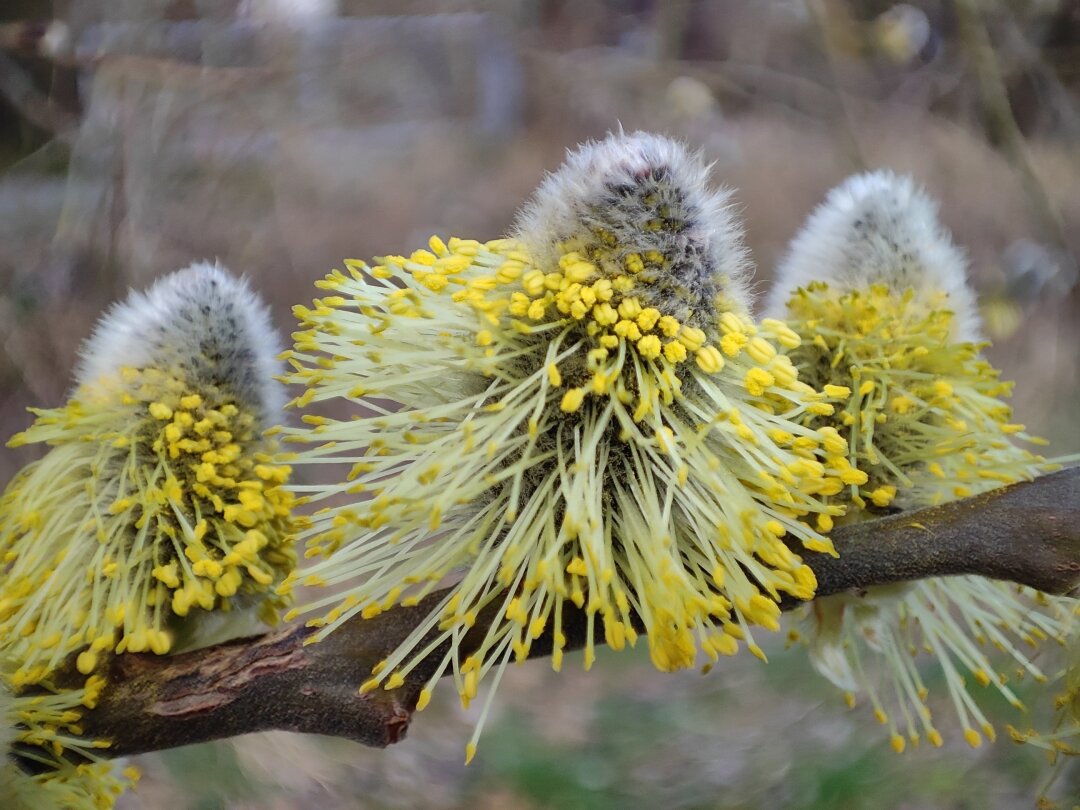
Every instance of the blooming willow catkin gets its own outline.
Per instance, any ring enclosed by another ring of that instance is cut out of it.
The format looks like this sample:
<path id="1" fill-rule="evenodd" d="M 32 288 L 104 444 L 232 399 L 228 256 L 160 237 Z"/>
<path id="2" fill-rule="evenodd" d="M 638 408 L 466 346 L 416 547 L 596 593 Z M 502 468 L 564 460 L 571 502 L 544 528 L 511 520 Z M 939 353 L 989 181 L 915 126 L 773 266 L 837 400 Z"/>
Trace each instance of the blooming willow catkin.
<path id="1" fill-rule="evenodd" d="M 779 270 L 769 310 L 804 338 L 789 354 L 805 381 L 844 401 L 834 414 L 815 423 L 847 440 L 849 462 L 868 474 L 866 482 L 832 496 L 831 501 L 852 505 L 844 520 L 866 520 L 891 507 L 916 508 L 963 497 L 1034 476 L 1049 468 L 1042 459 L 1012 441 L 1036 442 L 1010 420 L 1011 410 L 1002 400 L 1011 388 L 980 354 L 978 318 L 963 256 L 937 220 L 936 206 L 908 179 L 884 171 L 855 176 L 831 192 L 797 236 Z M 928 689 L 915 660 L 919 650 L 934 655 L 967 739 L 975 747 L 996 734 L 974 699 L 971 685 L 992 686 L 1010 703 L 1020 706 L 1003 666 L 1007 660 L 1035 678 L 1044 677 L 1024 648 L 1048 637 L 1063 639 L 1069 604 L 1008 583 L 966 575 L 870 589 L 863 595 L 840 595 L 817 600 L 803 622 L 816 668 L 848 693 L 867 692 L 880 722 L 889 726 L 896 751 L 925 735 L 935 746 L 942 743 L 927 704 Z M 884 671 L 886 683 L 877 687 L 867 652 Z M 1004 653 L 992 663 L 989 646 Z"/>
<path id="2" fill-rule="evenodd" d="M 290 468 L 276 462 L 261 429 L 280 404 L 277 385 L 271 378 L 276 340 L 263 305 L 246 284 L 209 264 L 198 264 L 160 280 L 145 293 L 134 292 L 103 319 L 84 349 L 75 392 L 62 408 L 36 411 L 35 425 L 12 439 L 10 445 L 49 444 L 48 454 L 19 473 L 0 500 L 0 549 L 8 572 L 0 584 L 0 632 L 9 639 L 9 654 L 20 664 L 12 678 L 16 687 L 41 681 L 75 651 L 80 672 L 94 673 L 102 653 L 152 651 L 162 655 L 179 645 L 207 641 L 206 611 L 232 617 L 240 634 L 249 629 L 252 612 L 271 621 L 284 600 L 273 589 L 294 566 L 290 518 L 293 496 L 283 488 Z"/>
<path id="3" fill-rule="evenodd" d="M 563 665 L 564 615 L 571 605 L 586 615 L 585 667 L 591 665 L 598 634 L 616 651 L 634 643 L 643 627 L 654 664 L 664 671 L 691 666 L 699 649 L 710 658 L 735 652 L 741 639 L 759 656 L 751 626 L 777 628 L 781 595 L 811 598 L 817 582 L 792 547 L 833 552 L 817 529 L 843 510 L 820 499 L 866 477 L 849 465 L 844 440 L 802 425 L 801 416 L 833 411 L 826 398 L 802 383 L 777 345 L 794 348 L 799 338 L 782 323 L 759 329 L 748 315 L 746 251 L 726 193 L 708 189 L 702 161 L 672 141 L 639 132 L 584 145 L 543 183 L 520 217 L 514 237 L 487 242 L 433 237 L 427 250 L 348 265 L 317 284 L 329 294 L 296 311 L 302 323 L 291 358 L 307 430 L 286 430 L 286 441 L 304 444 L 294 463 L 315 473 L 339 469 L 334 481 L 296 488 L 318 506 L 307 534 L 309 556 L 325 556 L 297 577 L 306 584 L 335 587 L 302 609 L 322 612 L 320 639 L 353 616 L 372 617 L 396 604 L 414 605 L 454 573 L 460 577 L 361 688 L 396 688 L 427 657 L 442 649 L 418 700 L 423 709 L 438 678 L 450 671 L 464 704 L 474 699 L 479 681 L 493 669 L 495 686 L 510 660 L 524 661 L 535 638 L 552 633 L 554 669 Z M 467 750 L 471 758 L 491 696 Z M 486 608 L 486 629 L 468 634 Z"/>

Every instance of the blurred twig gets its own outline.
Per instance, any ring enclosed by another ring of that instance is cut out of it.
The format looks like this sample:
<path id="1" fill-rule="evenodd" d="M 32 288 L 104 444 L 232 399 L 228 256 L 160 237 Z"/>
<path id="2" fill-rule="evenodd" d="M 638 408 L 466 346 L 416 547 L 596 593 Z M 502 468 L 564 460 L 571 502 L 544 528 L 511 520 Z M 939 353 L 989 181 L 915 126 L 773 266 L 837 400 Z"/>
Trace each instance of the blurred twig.
<path id="1" fill-rule="evenodd" d="M 692 17 L 692 0 L 681 2 L 674 2 L 656 3 L 654 11 L 654 27 L 656 39 L 655 58 L 660 61 L 679 59 L 682 53 L 682 44 Z"/>
<path id="2" fill-rule="evenodd" d="M 271 729 L 335 735 L 382 748 L 404 737 L 420 691 L 446 650 L 437 650 L 411 672 L 402 687 L 359 695 L 357 686 L 445 595 L 435 592 L 414 608 L 396 608 L 369 620 L 351 619 L 318 644 L 307 644 L 315 630 L 299 626 L 174 657 L 123 655 L 113 659 L 109 685 L 96 708 L 86 713 L 81 724 L 87 737 L 111 739 L 110 756 L 127 755 Z M 818 578 L 818 596 L 934 576 L 977 574 L 1013 581 L 1051 593 L 1077 593 L 1080 586 L 1080 467 L 941 506 L 845 527 L 832 535 L 839 558 L 817 553 L 805 557 Z M 563 629 L 570 649 L 584 646 L 588 619 L 584 611 L 565 607 Z M 470 637 L 480 638 L 500 600 L 493 601 L 462 645 L 462 654 L 468 654 Z M 551 631 L 531 644 L 532 658 L 551 653 Z M 803 603 L 788 599 L 781 607 L 791 609 Z"/>
<path id="3" fill-rule="evenodd" d="M 822 51 L 826 58 L 828 69 L 828 77 L 834 88 L 838 114 L 833 128 L 837 137 L 845 146 L 851 160 L 857 168 L 864 169 L 868 166 L 857 136 L 854 123 L 844 90 L 840 87 L 838 64 L 839 49 L 837 40 L 841 37 L 843 30 L 850 25 L 850 21 L 833 0 L 805 0 L 805 6 L 817 29 Z"/>
<path id="4" fill-rule="evenodd" d="M 1048 241 L 1071 256 L 1061 215 L 1050 199 L 1031 164 L 1024 139 L 1013 113 L 1006 88 L 978 0 L 956 0 L 955 4 L 959 26 L 959 37 L 962 48 L 969 58 L 979 84 L 986 129 L 990 141 L 1004 156 L 1018 173 L 1026 196 L 1030 202 L 1039 225 Z"/>
<path id="5" fill-rule="evenodd" d="M 76 129 L 79 123 L 78 116 L 60 108 L 39 92 L 17 62 L 0 50 L 0 94 L 28 121 L 54 136 L 62 137 Z"/>

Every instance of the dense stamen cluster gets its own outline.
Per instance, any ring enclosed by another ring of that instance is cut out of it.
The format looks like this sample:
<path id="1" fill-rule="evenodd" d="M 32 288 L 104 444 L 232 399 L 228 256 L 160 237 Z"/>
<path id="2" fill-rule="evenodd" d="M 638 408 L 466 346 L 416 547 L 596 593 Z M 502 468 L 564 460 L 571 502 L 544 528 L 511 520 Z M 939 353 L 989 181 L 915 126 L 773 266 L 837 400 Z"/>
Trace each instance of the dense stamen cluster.
<path id="1" fill-rule="evenodd" d="M 835 413 L 815 422 L 846 440 L 848 461 L 866 473 L 868 480 L 829 497 L 828 502 L 849 506 L 844 521 L 865 519 L 892 507 L 918 508 L 960 498 L 1037 475 L 1053 466 L 1012 441 L 1041 442 L 1010 421 L 1011 409 L 1003 400 L 1012 388 L 982 356 L 972 336 L 979 332 L 961 255 L 937 223 L 933 204 L 907 180 L 880 173 L 853 178 L 833 192 L 796 240 L 777 284 L 792 294 L 781 303 L 789 327 L 806 337 L 789 355 L 803 379 L 840 400 Z M 1046 639 L 1065 640 L 1071 604 L 1010 584 L 971 576 L 934 579 L 819 599 L 807 614 L 806 629 L 815 666 L 855 699 L 856 690 L 868 694 L 878 720 L 888 726 L 897 752 L 925 737 L 936 746 L 943 742 L 928 705 L 929 690 L 917 664 L 920 652 L 934 656 L 969 744 L 977 746 L 996 735 L 968 686 L 992 687 L 1015 707 L 1021 704 L 1009 685 L 1009 667 L 1041 680 L 1045 677 L 1025 650 Z M 870 651 L 888 677 L 881 684 L 865 654 Z M 1002 654 L 995 665 L 992 647 Z"/>
<path id="2" fill-rule="evenodd" d="M 11 764 L 0 776 L 0 800 L 4 807 L 109 808 L 138 774 L 133 769 L 117 772 L 98 753 L 109 741 L 84 739 L 80 719 L 106 688 L 104 659 L 113 653 L 151 651 L 157 654 L 213 640 L 214 634 L 248 631 L 253 611 L 269 622 L 287 602 L 273 590 L 295 565 L 290 510 L 296 498 L 284 486 L 291 471 L 274 456 L 275 444 L 261 435 L 261 424 L 277 404 L 270 374 L 273 338 L 265 311 L 247 287 L 212 265 L 197 265 L 161 280 L 146 293 L 134 293 L 101 321 L 85 347 L 75 395 L 61 408 L 34 410 L 36 422 L 9 445 L 45 444 L 49 453 L 19 473 L 0 499 L 0 551 L 4 568 L 0 583 L 0 701 L 11 705 L 0 721 L 16 728 L 9 742 L 36 773 L 28 776 Z M 81 689 L 68 688 L 70 661 L 86 679 Z M 214 615 L 213 631 L 197 619 Z M 241 617 L 239 622 L 216 620 L 224 614 Z"/>
<path id="3" fill-rule="evenodd" d="M 882 284 L 846 291 L 819 281 L 797 291 L 788 303 L 789 326 L 813 337 L 789 354 L 806 382 L 844 395 L 836 413 L 825 420 L 849 440 L 849 459 L 868 474 L 868 482 L 843 494 L 859 506 L 886 507 L 894 503 L 907 507 L 934 504 L 1031 477 L 1046 469 L 1045 459 L 1012 445 L 1013 439 L 1039 444 L 1043 441 L 1027 435 L 1023 425 L 1010 423 L 1011 409 L 1002 399 L 1013 387 L 980 355 L 978 344 L 953 340 L 953 317 L 943 296 L 931 310 L 916 302 L 911 289 L 899 294 Z"/>
<path id="4" fill-rule="evenodd" d="M 283 601 L 269 592 L 295 564 L 286 525 L 293 496 L 281 486 L 288 478 L 289 467 L 274 463 L 255 431 L 255 421 L 216 391 L 190 392 L 182 379 L 159 369 L 124 369 L 124 389 L 106 397 L 99 391 L 84 391 L 61 409 L 38 410 L 35 426 L 11 439 L 12 446 L 38 441 L 55 445 L 47 456 L 21 473 L 0 501 L 0 541 L 9 569 L 0 593 L 0 632 L 18 638 L 11 651 L 23 664 L 15 675 L 15 685 L 37 682 L 75 650 L 82 650 L 77 665 L 85 675 L 95 671 L 99 652 L 167 652 L 173 644 L 172 618 L 186 616 L 192 608 L 229 610 L 235 600 L 263 591 L 269 595 L 262 603 L 269 619 Z"/>
<path id="5" fill-rule="evenodd" d="M 340 464 L 349 472 L 337 483 L 296 487 L 318 505 L 308 536 L 308 554 L 328 557 L 305 570 L 304 584 L 349 587 L 304 606 L 307 611 L 327 610 L 319 639 L 355 614 L 371 617 L 397 604 L 413 605 L 457 570 L 462 578 L 363 686 L 393 688 L 438 646 L 451 643 L 419 699 L 422 709 L 436 680 L 449 670 L 465 703 L 473 699 L 483 675 L 525 658 L 538 636 L 553 633 L 553 666 L 560 668 L 565 644 L 562 623 L 568 603 L 587 615 L 586 667 L 599 632 L 614 650 L 633 644 L 644 627 L 654 664 L 665 671 L 693 665 L 698 648 L 711 658 L 735 652 L 741 639 L 758 655 L 751 625 L 777 629 L 781 594 L 810 599 L 817 583 L 791 545 L 831 553 L 831 545 L 807 519 L 824 529 L 842 509 L 820 500 L 866 478 L 849 463 L 845 441 L 799 423 L 803 416 L 833 412 L 825 397 L 802 383 L 778 346 L 796 347 L 800 338 L 777 320 L 759 327 L 748 318 L 734 266 L 713 266 L 698 203 L 678 197 L 679 168 L 646 160 L 587 198 L 567 229 L 551 228 L 549 245 L 526 227 L 518 239 L 487 242 L 432 238 L 428 250 L 381 259 L 375 266 L 353 261 L 318 284 L 331 294 L 295 311 L 303 325 L 290 356 L 292 381 L 308 386 L 297 406 L 335 402 L 349 413 L 305 414 L 306 430 L 286 430 L 286 440 L 305 444 L 296 465 Z M 465 636 L 486 608 L 495 619 L 477 644 L 462 650 Z M 595 148 L 635 150 L 633 135 Z"/>
<path id="6" fill-rule="evenodd" d="M 19 665 L 11 676 L 14 687 L 40 683 L 76 651 L 78 671 L 91 676 L 104 654 L 127 651 L 164 653 L 185 642 L 190 611 L 224 611 L 255 606 L 268 621 L 286 601 L 273 591 L 295 564 L 289 513 L 295 497 L 283 487 L 290 469 L 273 458 L 274 445 L 260 435 L 263 401 L 248 395 L 242 382 L 250 372 L 249 355 L 235 349 L 247 335 L 235 325 L 234 296 L 249 293 L 218 270 L 197 268 L 163 282 L 143 303 L 166 319 L 161 333 L 161 349 L 143 353 L 124 347 L 140 365 L 111 365 L 97 354 L 88 365 L 95 368 L 64 407 L 36 412 L 35 425 L 12 439 L 10 445 L 49 444 L 48 454 L 19 473 L 0 500 L 0 549 L 7 572 L 0 584 L 0 633 L 9 640 L 6 651 Z M 90 349 L 109 343 L 116 322 L 135 317 L 122 307 L 98 332 Z M 153 296 L 167 292 L 163 306 Z M 244 370 L 230 375 L 231 363 Z"/>

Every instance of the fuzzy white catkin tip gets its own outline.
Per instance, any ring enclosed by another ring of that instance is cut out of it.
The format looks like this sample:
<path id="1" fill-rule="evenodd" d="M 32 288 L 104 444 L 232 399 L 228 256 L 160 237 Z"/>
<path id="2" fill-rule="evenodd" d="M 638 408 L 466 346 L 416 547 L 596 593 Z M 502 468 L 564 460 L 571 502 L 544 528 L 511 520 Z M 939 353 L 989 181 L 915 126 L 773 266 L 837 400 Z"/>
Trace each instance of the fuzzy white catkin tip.
<path id="1" fill-rule="evenodd" d="M 542 264 L 558 260 L 559 245 L 577 237 L 593 238 L 602 231 L 624 256 L 654 250 L 671 259 L 671 270 L 691 290 L 707 282 L 718 286 L 729 300 L 749 307 L 749 277 L 753 271 L 744 242 L 742 227 L 732 208 L 730 190 L 713 188 L 708 184 L 710 168 L 699 153 L 690 151 L 684 144 L 663 136 L 644 132 L 623 133 L 619 131 L 599 141 L 590 141 L 571 151 L 561 168 L 548 175 L 518 216 L 514 231 Z"/>
<path id="2" fill-rule="evenodd" d="M 882 283 L 900 292 L 911 287 L 919 299 L 945 293 L 955 318 L 954 337 L 960 341 L 978 341 L 981 331 L 974 292 L 967 282 L 967 260 L 938 219 L 938 205 L 910 178 L 884 170 L 854 175 L 832 190 L 822 204 L 814 211 L 790 246 L 777 271 L 776 278 L 767 300 L 766 315 L 783 317 L 790 294 L 816 280 L 847 290 Z"/>
<path id="3" fill-rule="evenodd" d="M 281 347 L 266 306 L 245 280 L 234 277 L 217 263 L 198 262 L 162 278 L 144 292 L 132 291 L 126 300 L 115 305 L 99 322 L 82 349 L 76 381 L 79 386 L 91 386 L 115 378 L 124 367 L 168 369 L 184 377 L 196 390 L 203 386 L 219 386 L 271 424 L 284 403 L 280 384 L 272 378 L 280 371 L 276 359 Z"/>

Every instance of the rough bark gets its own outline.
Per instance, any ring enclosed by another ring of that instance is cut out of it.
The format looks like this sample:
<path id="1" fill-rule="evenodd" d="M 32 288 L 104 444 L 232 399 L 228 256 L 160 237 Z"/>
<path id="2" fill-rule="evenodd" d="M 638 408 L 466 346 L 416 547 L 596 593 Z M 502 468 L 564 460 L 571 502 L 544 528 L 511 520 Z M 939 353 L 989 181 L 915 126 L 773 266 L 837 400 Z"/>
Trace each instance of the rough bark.
<path id="1" fill-rule="evenodd" d="M 317 644 L 305 644 L 314 631 L 297 624 L 269 634 L 171 657 L 123 654 L 113 660 L 110 687 L 82 722 L 86 736 L 111 740 L 110 756 L 128 755 L 271 729 L 334 735 L 381 748 L 404 738 L 420 689 L 432 671 L 420 665 L 399 689 L 359 694 L 358 686 L 374 666 L 408 634 L 439 594 L 434 594 L 415 608 L 396 608 L 370 620 L 354 619 Z M 805 558 L 819 579 L 818 596 L 935 576 L 975 574 L 1017 582 L 1049 593 L 1080 595 L 1080 468 L 1073 468 L 961 501 L 842 528 L 832 536 L 840 557 L 812 553 Z M 563 618 L 569 649 L 584 645 L 586 616 L 578 610 Z M 550 654 L 551 638 L 545 636 L 531 646 L 532 657 Z M 791 599 L 782 606 L 791 610 L 801 604 Z M 491 617 L 481 615 L 478 629 Z"/>

